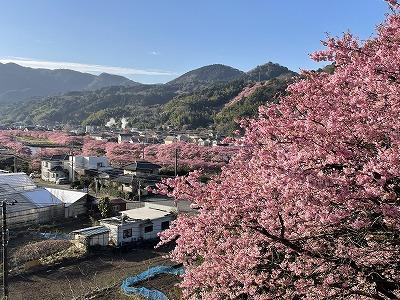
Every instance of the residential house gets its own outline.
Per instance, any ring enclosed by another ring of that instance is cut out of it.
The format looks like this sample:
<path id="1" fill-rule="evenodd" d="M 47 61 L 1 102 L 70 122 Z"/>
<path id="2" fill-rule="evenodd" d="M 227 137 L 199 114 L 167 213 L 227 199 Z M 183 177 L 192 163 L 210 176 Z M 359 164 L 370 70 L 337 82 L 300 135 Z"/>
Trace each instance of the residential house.
<path id="1" fill-rule="evenodd" d="M 107 169 L 99 171 L 97 176 L 96 178 L 97 182 L 101 185 L 108 186 L 110 185 L 111 181 L 123 175 L 124 173 L 125 172 L 121 169 L 113 168 L 109 168 L 111 169 Z"/>
<path id="2" fill-rule="evenodd" d="M 177 138 L 174 136 L 168 135 L 170 136 L 166 136 L 164 140 L 164 144 L 172 144 L 176 142 L 177 142 Z"/>
<path id="3" fill-rule="evenodd" d="M 139 176 L 132 174 L 126 174 L 112 180 L 113 182 L 120 191 L 126 193 L 133 193 L 134 195 L 138 195 L 140 190 L 140 195 L 143 196 L 148 194 L 148 187 L 154 187 L 155 183 L 160 181 L 161 177 L 158 175 L 153 175 Z"/>
<path id="4" fill-rule="evenodd" d="M 148 187 L 154 186 L 156 182 L 158 182 L 162 179 L 159 175 L 160 165 L 152 163 L 148 161 L 135 161 L 135 162 L 123 167 L 123 175 L 118 177 L 113 180 L 121 191 L 125 193 L 130 193 L 139 194 L 140 191 L 140 196 L 148 195 Z"/>
<path id="5" fill-rule="evenodd" d="M 148 161 L 143 160 L 139 160 L 123 167 L 124 173 L 124 175 L 130 175 L 141 176 L 154 175 L 158 175 L 161 168 L 161 166 L 157 164 L 152 163 Z"/>
<path id="6" fill-rule="evenodd" d="M 170 197 L 165 197 L 167 196 L 156 194 L 158 195 L 149 195 L 141 198 L 141 201 L 127 201 L 127 210 L 143 207 L 147 207 L 155 209 L 159 209 L 176 213 L 182 213 L 189 214 L 193 215 L 198 213 L 198 209 L 191 206 L 192 202 L 185 200 L 175 201 L 175 199 Z"/>
<path id="7" fill-rule="evenodd" d="M 72 182 L 73 173 L 75 179 L 77 174 L 79 176 L 83 176 L 87 175 L 90 176 L 94 176 L 101 172 L 103 172 L 112 169 L 110 165 L 107 157 L 103 156 L 70 156 L 68 166 L 69 178 Z"/>
<path id="8" fill-rule="evenodd" d="M 85 133 L 84 129 L 81 127 L 74 127 L 76 128 L 71 128 L 70 131 L 70 133 L 77 135 L 80 135 Z"/>
<path id="9" fill-rule="evenodd" d="M 171 211 L 157 209 L 146 207 L 141 208 L 133 209 L 125 211 L 118 217 L 114 217 L 100 220 L 100 224 L 109 230 L 110 243 L 116 246 L 122 246 L 134 242 L 138 242 L 144 240 L 158 239 L 158 233 L 169 228 L 171 222 L 174 218 L 176 214 L 169 212 Z"/>
<path id="10" fill-rule="evenodd" d="M 69 156 L 67 155 L 54 155 L 52 156 L 47 158 L 43 158 L 41 161 L 41 178 L 42 180 L 55 183 L 59 178 L 68 178 L 69 176 L 68 165 Z"/>

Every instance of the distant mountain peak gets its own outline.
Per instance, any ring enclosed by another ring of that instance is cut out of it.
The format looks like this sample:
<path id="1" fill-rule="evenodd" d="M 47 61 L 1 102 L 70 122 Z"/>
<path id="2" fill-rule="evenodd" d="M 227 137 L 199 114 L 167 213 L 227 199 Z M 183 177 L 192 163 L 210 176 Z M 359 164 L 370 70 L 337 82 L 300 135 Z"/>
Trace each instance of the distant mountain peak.
<path id="1" fill-rule="evenodd" d="M 24 67 L 14 63 L 8 63 L 4 64 L 0 63 L 0 102 L 13 102 L 26 99 L 33 97 L 38 97 L 58 95 L 64 93 L 74 91 L 96 90 L 104 87 L 117 86 L 131 86 L 140 84 L 122 76 L 105 73 L 100 74 L 98 76 L 68 69 L 57 69 L 53 70 L 40 68 L 34 68 Z"/>
<path id="2" fill-rule="evenodd" d="M 247 75 L 250 80 L 255 81 L 262 81 L 269 80 L 273 78 L 282 77 L 292 77 L 298 74 L 290 70 L 286 67 L 282 66 L 277 63 L 269 62 L 266 63 L 262 65 L 259 65 L 247 72 Z"/>
<path id="3" fill-rule="evenodd" d="M 167 83 L 170 84 L 184 84 L 204 82 L 224 82 L 232 80 L 239 78 L 243 76 L 244 72 L 229 66 L 221 64 L 213 64 L 198 68 L 188 72 Z"/>

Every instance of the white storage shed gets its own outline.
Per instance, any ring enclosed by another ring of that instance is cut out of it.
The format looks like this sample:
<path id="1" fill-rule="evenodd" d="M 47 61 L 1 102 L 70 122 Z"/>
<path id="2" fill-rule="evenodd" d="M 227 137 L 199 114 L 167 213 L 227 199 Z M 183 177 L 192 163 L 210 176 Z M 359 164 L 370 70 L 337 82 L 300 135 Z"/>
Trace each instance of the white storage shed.
<path id="1" fill-rule="evenodd" d="M 110 230 L 110 240 L 114 245 L 119 246 L 129 243 L 145 240 L 150 240 L 158 238 L 158 233 L 169 228 L 170 223 L 174 218 L 174 214 L 168 211 L 146 207 L 143 207 L 124 211 L 122 216 L 100 220 L 100 224 Z"/>

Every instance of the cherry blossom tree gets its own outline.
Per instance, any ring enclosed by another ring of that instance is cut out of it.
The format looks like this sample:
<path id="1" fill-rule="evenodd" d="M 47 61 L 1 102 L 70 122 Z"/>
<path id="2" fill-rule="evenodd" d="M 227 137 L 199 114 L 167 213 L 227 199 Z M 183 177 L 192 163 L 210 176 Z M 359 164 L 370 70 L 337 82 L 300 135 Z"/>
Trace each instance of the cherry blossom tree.
<path id="1" fill-rule="evenodd" d="M 303 78 L 288 88 L 288 95 L 282 98 L 281 103 L 259 108 L 259 118 L 243 123 L 246 134 L 236 142 L 242 146 L 236 157 L 207 183 L 200 183 L 200 172 L 194 172 L 185 177 L 166 180 L 160 189 L 179 200 L 190 200 L 199 214 L 179 216 L 169 229 L 161 234 L 162 244 L 175 240 L 176 246 L 171 255 L 172 259 L 185 265 L 186 271 L 181 285 L 186 299 L 400 299 L 400 43 L 400 15 L 396 14 L 398 8 L 396 1 L 390 1 L 394 12 L 378 27 L 376 36 L 362 43 L 349 33 L 340 38 L 329 38 L 325 43 L 326 49 L 311 55 L 315 60 L 335 62 L 334 74 L 319 72 L 304 72 Z"/>
<path id="2" fill-rule="evenodd" d="M 236 96 L 225 105 L 225 107 L 230 107 L 248 97 L 251 95 L 258 89 L 264 85 L 264 82 L 254 82 L 256 83 L 252 83 L 247 86 Z"/>
<path id="3" fill-rule="evenodd" d="M 136 160 L 141 160 L 144 146 L 138 143 L 134 144 L 125 142 L 120 144 L 112 142 L 106 143 L 106 155 L 113 164 L 120 165 L 126 165 Z"/>
<path id="4" fill-rule="evenodd" d="M 31 153 L 30 149 L 16 139 L 16 136 L 13 131 L 4 130 L 0 130 L 0 145 L 6 148 L 11 150 L 17 154 L 19 155 L 26 156 L 30 155 Z"/>
<path id="5" fill-rule="evenodd" d="M 107 141 L 100 141 L 89 138 L 85 138 L 87 139 L 84 139 L 84 143 L 82 149 L 82 154 L 86 156 L 101 156 L 105 154 L 106 153 L 106 149 Z"/>
<path id="6" fill-rule="evenodd" d="M 200 146 L 193 143 L 181 142 L 170 144 L 150 145 L 145 148 L 145 158 L 162 165 L 173 165 L 175 161 L 175 154 L 178 150 L 178 164 L 182 166 L 187 166 L 192 169 L 196 169 L 200 168 L 209 170 L 218 169 L 227 163 L 232 156 L 237 152 L 237 147 L 219 146 L 212 147 L 206 146 Z"/>

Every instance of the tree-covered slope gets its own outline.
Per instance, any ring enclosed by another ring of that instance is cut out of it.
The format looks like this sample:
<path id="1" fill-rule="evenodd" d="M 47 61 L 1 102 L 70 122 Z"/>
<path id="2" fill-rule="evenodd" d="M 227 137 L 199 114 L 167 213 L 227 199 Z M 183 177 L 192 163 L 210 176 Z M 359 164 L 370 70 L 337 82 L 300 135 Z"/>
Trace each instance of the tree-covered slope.
<path id="1" fill-rule="evenodd" d="M 217 130 L 224 132 L 229 133 L 239 128 L 237 123 L 240 119 L 253 117 L 257 115 L 259 106 L 261 105 L 265 105 L 271 102 L 276 102 L 280 96 L 284 95 L 287 86 L 291 80 L 284 78 L 273 78 L 273 79 L 257 84 L 252 83 L 247 88 L 247 93 L 242 96 L 238 95 L 236 101 L 228 103 L 213 117 L 213 122 Z"/>
<path id="2" fill-rule="evenodd" d="M 244 72 L 229 66 L 224 65 L 220 64 L 215 64 L 211 65 L 205 66 L 188 72 L 169 82 L 168 84 L 179 85 L 183 85 L 192 83 L 209 82 L 224 82 L 236 79 L 242 76 Z"/>
<path id="3" fill-rule="evenodd" d="M 288 68 L 275 63 L 269 62 L 268 63 L 261 65 L 260 65 L 246 73 L 248 79 L 252 81 L 262 81 L 269 80 L 273 78 L 277 78 L 280 77 L 285 78 L 289 78 L 296 75 L 296 73 L 288 69 Z"/>
<path id="4" fill-rule="evenodd" d="M 255 116 L 259 105 L 275 100 L 279 94 L 285 90 L 287 82 L 295 73 L 277 64 L 268 63 L 246 73 L 233 68 L 221 65 L 213 65 L 191 71 L 166 84 L 150 85 L 118 86 L 103 88 L 93 91 L 87 91 L 69 92 L 63 95 L 32 99 L 21 105 L 12 105 L 4 106 L 0 113 L 0 123 L 13 123 L 17 122 L 43 125 L 60 123 L 73 125 L 82 124 L 104 125 L 110 118 L 119 119 L 126 116 L 132 126 L 142 126 L 151 127 L 159 125 L 171 125 L 176 128 L 188 128 L 213 127 L 228 133 L 237 127 L 235 120 L 244 117 Z M 108 75 L 99 75 L 96 82 L 107 79 Z M 242 93 L 249 89 L 255 89 L 254 94 Z M 256 73 L 262 75 L 257 75 L 257 80 L 253 79 Z M 256 81 L 261 78 L 261 83 Z"/>

